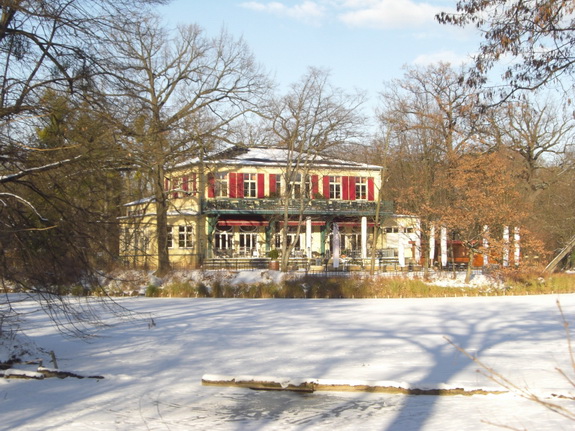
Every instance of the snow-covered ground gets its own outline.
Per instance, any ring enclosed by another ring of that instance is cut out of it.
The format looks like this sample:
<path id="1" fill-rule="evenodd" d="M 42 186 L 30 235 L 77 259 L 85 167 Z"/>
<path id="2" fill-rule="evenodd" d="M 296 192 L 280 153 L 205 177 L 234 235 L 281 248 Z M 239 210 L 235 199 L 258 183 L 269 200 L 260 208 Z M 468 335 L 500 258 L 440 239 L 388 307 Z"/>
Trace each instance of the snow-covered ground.
<path id="1" fill-rule="evenodd" d="M 450 344 L 449 339 L 514 381 L 550 401 L 574 409 L 575 401 L 551 395 L 575 396 L 575 391 L 555 368 L 571 373 L 566 338 L 556 302 L 558 298 L 568 320 L 575 319 L 575 295 L 554 296 L 344 300 L 296 299 L 156 299 L 140 297 L 121 299 L 122 305 L 153 316 L 155 327 L 146 314 L 139 320 L 109 319 L 110 326 L 89 342 L 62 337 L 40 312 L 27 317 L 32 339 L 39 345 L 55 352 L 59 368 L 83 375 L 102 375 L 104 379 L 72 379 L 17 380 L 0 378 L 0 430 L 224 430 L 479 430 L 498 429 L 490 423 L 531 430 L 573 430 L 574 423 L 514 394 L 461 396 L 421 396 L 352 392 L 326 392 L 302 393 L 261 391 L 229 387 L 201 386 L 203 375 L 276 377 L 280 380 L 305 378 L 335 380 L 351 383 L 383 381 L 405 387 L 430 388 L 501 389 L 476 371 L 478 367 Z"/>

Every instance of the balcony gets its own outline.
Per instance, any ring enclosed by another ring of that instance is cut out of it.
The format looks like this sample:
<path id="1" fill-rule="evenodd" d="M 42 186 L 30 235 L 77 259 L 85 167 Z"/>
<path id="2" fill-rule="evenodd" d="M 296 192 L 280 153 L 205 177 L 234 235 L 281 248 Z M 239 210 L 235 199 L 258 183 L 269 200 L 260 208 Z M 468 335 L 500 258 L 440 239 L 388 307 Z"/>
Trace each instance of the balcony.
<path id="1" fill-rule="evenodd" d="M 260 199 L 245 198 L 241 199 L 225 198 L 203 200 L 202 205 L 202 213 L 209 215 L 220 215 L 224 214 L 247 215 L 274 215 L 283 214 L 286 208 L 286 202 L 279 199 L 264 198 Z M 376 213 L 377 203 L 372 201 L 346 201 L 318 199 L 304 202 L 303 209 L 303 215 L 308 216 L 327 216 L 331 215 L 346 216 L 375 216 Z M 287 210 L 290 215 L 299 215 L 302 202 L 298 199 L 290 199 L 287 203 Z M 380 208 L 380 216 L 392 214 L 393 208 L 391 201 L 382 201 Z"/>

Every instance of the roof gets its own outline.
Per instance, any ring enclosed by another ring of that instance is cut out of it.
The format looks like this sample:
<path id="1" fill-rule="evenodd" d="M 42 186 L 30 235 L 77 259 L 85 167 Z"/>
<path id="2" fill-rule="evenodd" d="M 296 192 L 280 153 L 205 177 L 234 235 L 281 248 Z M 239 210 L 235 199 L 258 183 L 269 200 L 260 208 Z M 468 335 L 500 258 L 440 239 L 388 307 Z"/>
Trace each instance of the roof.
<path id="1" fill-rule="evenodd" d="M 236 146 L 208 155 L 205 159 L 207 163 L 222 165 L 263 166 L 280 166 L 285 165 L 288 159 L 288 150 L 284 148 L 262 147 L 241 147 Z M 367 164 L 344 160 L 329 158 L 319 155 L 315 155 L 313 161 L 313 167 L 327 167 L 343 169 L 352 169 L 381 170 L 381 166 Z M 200 160 L 196 157 L 183 162 L 175 166 L 176 169 L 192 165 L 198 164 Z M 294 152 L 293 158 L 297 158 L 300 153 Z"/>

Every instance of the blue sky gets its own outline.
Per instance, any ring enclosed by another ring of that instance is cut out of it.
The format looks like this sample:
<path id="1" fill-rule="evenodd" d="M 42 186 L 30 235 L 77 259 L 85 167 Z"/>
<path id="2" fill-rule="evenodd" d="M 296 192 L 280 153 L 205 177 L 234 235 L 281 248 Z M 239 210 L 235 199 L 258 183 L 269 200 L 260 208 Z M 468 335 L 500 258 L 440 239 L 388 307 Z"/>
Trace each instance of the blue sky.
<path id="1" fill-rule="evenodd" d="M 217 35 L 223 26 L 234 36 L 243 37 L 259 62 L 272 74 L 282 87 L 298 80 L 310 65 L 330 70 L 332 84 L 347 90 L 360 89 L 368 92 L 372 105 L 383 87 L 383 82 L 403 77 L 403 65 L 427 64 L 439 61 L 446 61 L 460 66 L 478 46 L 479 38 L 473 31 L 440 25 L 433 19 L 437 12 L 453 10 L 456 0 L 277 0 L 273 1 L 217 0 L 173 0 L 169 5 L 159 9 L 170 24 L 185 23 L 197 23 L 211 35 Z"/>

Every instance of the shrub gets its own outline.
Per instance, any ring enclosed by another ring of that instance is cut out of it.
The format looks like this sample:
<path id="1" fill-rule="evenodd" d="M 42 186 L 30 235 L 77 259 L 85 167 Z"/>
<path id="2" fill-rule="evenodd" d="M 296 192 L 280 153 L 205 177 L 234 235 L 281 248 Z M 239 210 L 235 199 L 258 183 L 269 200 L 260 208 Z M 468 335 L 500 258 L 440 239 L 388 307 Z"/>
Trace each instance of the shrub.
<path id="1" fill-rule="evenodd" d="M 161 292 L 161 288 L 157 286 L 153 285 L 148 285 L 146 289 L 145 297 L 159 297 Z"/>
<path id="2" fill-rule="evenodd" d="M 197 287 L 193 286 L 188 282 L 175 282 L 163 287 L 162 296 L 186 298 L 195 297 L 199 296 Z"/>
<path id="3" fill-rule="evenodd" d="M 198 297 L 209 297 L 210 295 L 210 290 L 208 286 L 207 286 L 203 283 L 199 283 L 197 287 L 197 291 Z"/>
<path id="4" fill-rule="evenodd" d="M 70 290 L 71 295 L 76 296 L 88 296 L 90 292 L 90 290 L 80 285 L 74 285 Z"/>

